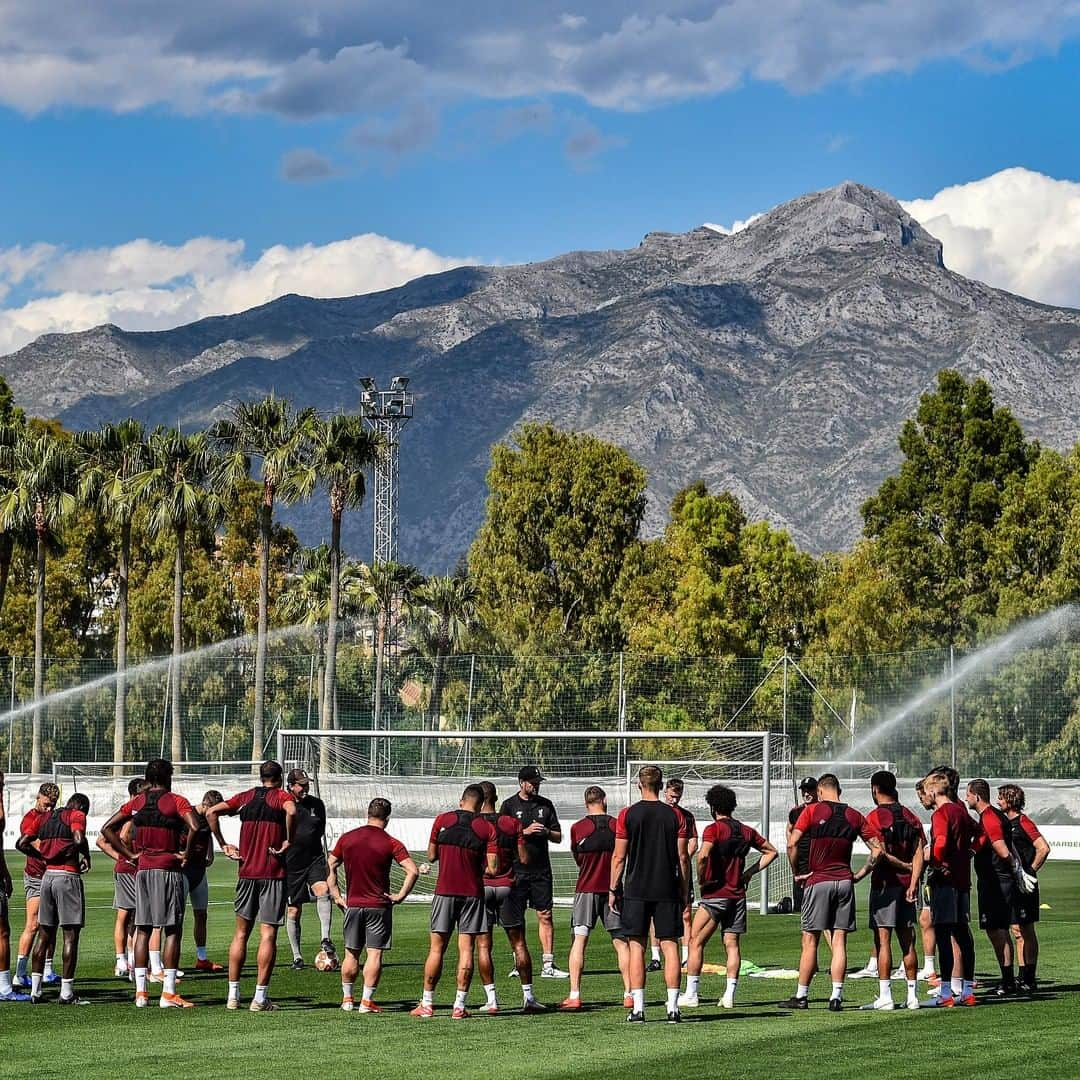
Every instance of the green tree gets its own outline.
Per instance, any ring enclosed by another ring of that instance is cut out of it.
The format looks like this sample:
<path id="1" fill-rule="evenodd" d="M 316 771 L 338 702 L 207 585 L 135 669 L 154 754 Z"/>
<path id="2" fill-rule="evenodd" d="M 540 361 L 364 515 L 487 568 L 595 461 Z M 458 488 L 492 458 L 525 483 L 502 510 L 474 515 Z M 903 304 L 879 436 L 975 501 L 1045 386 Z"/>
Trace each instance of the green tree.
<path id="1" fill-rule="evenodd" d="M 242 402 L 232 406 L 230 418 L 214 423 L 209 432 L 211 443 L 221 451 L 221 459 L 213 481 L 222 495 L 249 475 L 252 457 L 257 458 L 263 497 L 259 510 L 259 598 L 255 672 L 252 758 L 257 759 L 262 753 L 264 730 L 265 679 L 268 641 L 270 553 L 275 500 L 287 501 L 293 475 L 303 469 L 307 437 L 315 417 L 314 410 L 307 409 L 297 413 L 288 401 L 272 395 L 255 402 Z"/>
<path id="2" fill-rule="evenodd" d="M 989 385 L 979 378 L 968 384 L 956 371 L 944 370 L 938 374 L 937 390 L 922 395 L 915 417 L 905 423 L 898 442 L 904 458 L 898 473 L 886 479 L 877 493 L 862 505 L 865 535 L 879 541 L 880 554 L 909 606 L 921 610 L 926 636 L 938 643 L 972 639 L 979 621 L 993 612 L 996 602 L 989 566 L 992 533 L 1002 513 L 1005 490 L 1011 478 L 1025 476 L 1036 451 L 1025 442 L 1021 428 L 1008 409 L 995 407 Z"/>
<path id="3" fill-rule="evenodd" d="M 5 531 L 33 527 L 36 544 L 36 595 L 34 625 L 35 666 L 34 671 L 34 701 L 41 702 L 44 685 L 46 562 L 49 549 L 56 544 L 58 531 L 64 522 L 78 508 L 78 476 L 70 439 L 29 427 L 17 433 L 11 444 L 0 447 L 0 468 L 6 469 L 11 479 L 12 487 L 0 496 L 0 515 Z M 40 773 L 42 764 L 42 713 L 39 705 L 33 710 L 31 772 Z"/>
<path id="4" fill-rule="evenodd" d="M 6 381 L 0 376 L 0 445 L 13 446 L 20 433 L 25 430 L 26 422 L 24 412 L 15 405 L 13 395 Z M 7 528 L 0 523 L 0 613 L 2 613 L 13 556 L 17 539 L 17 530 Z M 8 468 L 0 463 L 0 497 L 14 488 L 14 477 Z"/>
<path id="5" fill-rule="evenodd" d="M 80 496 L 85 503 L 96 506 L 118 531 L 116 598 L 117 614 L 116 650 L 116 671 L 113 758 L 116 763 L 125 761 L 125 741 L 127 710 L 127 685 L 128 605 L 132 520 L 138 505 L 131 480 L 133 476 L 145 470 L 149 464 L 148 444 L 143 426 L 136 420 L 126 419 L 117 424 L 107 424 L 97 431 L 78 433 L 74 443 L 80 464 Z M 119 764 L 114 767 L 118 776 L 123 774 L 123 767 Z"/>
<path id="6" fill-rule="evenodd" d="M 485 519 L 468 555 L 469 572 L 477 590 L 477 613 L 498 647 L 507 651 L 560 652 L 570 649 L 611 650 L 623 645 L 615 589 L 627 552 L 636 539 L 645 508 L 645 472 L 622 450 L 587 435 L 559 431 L 551 425 L 526 424 L 517 432 L 512 445 L 496 444 L 487 476 L 488 495 Z"/>
<path id="7" fill-rule="evenodd" d="M 221 465 L 210 446 L 206 432 L 184 434 L 175 429 L 157 428 L 150 436 L 148 442 L 149 466 L 131 478 L 132 497 L 148 502 L 149 508 L 148 526 L 152 535 L 169 534 L 174 540 L 173 563 L 172 652 L 171 681 L 171 759 L 182 760 L 181 658 L 183 651 L 183 625 L 185 546 L 189 533 L 216 526 L 225 511 L 219 490 L 210 486 Z"/>
<path id="8" fill-rule="evenodd" d="M 477 593 L 474 585 L 467 577 L 451 576 L 436 576 L 427 579 L 415 594 L 416 609 L 413 617 L 414 639 L 421 654 L 430 658 L 432 665 L 432 678 L 428 710 L 428 720 L 432 730 L 438 728 L 446 657 L 460 649 L 477 626 L 476 603 Z"/>

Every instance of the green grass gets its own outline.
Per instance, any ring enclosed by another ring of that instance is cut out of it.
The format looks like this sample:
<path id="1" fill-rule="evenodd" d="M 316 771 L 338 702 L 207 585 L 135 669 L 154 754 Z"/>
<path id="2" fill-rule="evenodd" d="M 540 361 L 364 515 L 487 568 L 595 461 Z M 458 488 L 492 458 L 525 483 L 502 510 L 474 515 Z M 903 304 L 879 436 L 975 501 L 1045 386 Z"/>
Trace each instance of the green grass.
<path id="1" fill-rule="evenodd" d="M 711 1005 L 689 1012 L 680 1028 L 658 1022 L 627 1028 L 621 1006 L 621 986 L 605 934 L 593 936 L 583 994 L 590 1008 L 580 1014 L 521 1017 L 518 984 L 503 977 L 511 965 L 505 942 L 497 939 L 500 998 L 510 1009 L 496 1017 L 476 1016 L 465 1022 L 450 1022 L 448 1006 L 453 996 L 453 958 L 438 991 L 436 1019 L 421 1022 L 406 1015 L 419 996 L 427 940 L 426 907 L 406 905 L 395 913 L 395 941 L 377 998 L 389 1011 L 379 1016 L 341 1013 L 338 975 L 276 970 L 271 993 L 284 1011 L 269 1015 L 225 1011 L 225 977 L 188 976 L 182 991 L 200 1006 L 190 1011 L 134 1010 L 128 983 L 112 978 L 112 876 L 100 858 L 86 883 L 88 912 L 76 989 L 94 1003 L 83 1010 L 0 1003 L 0 1077 L 77 1080 L 155 1075 L 230 1080 L 286 1075 L 452 1078 L 509 1075 L 534 1077 L 639 1076 L 661 1072 L 681 1076 L 763 1077 L 811 1074 L 876 1080 L 927 1073 L 935 1076 L 1062 1077 L 1074 1073 L 1080 950 L 1080 863 L 1051 864 L 1041 875 L 1043 900 L 1041 993 L 1036 1001 L 985 1005 L 978 1009 L 866 1014 L 854 1009 L 877 993 L 873 979 L 847 984 L 849 1008 L 839 1016 L 826 1011 L 827 977 L 816 977 L 810 1011 L 792 1014 L 776 1004 L 794 991 L 791 981 L 742 979 L 737 1009 L 729 1014 Z M 795 917 L 752 917 L 743 955 L 762 965 L 792 967 L 797 963 L 799 929 Z M 232 927 L 233 866 L 220 862 L 211 869 L 210 956 L 224 962 Z M 984 985 L 996 980 L 996 966 L 986 936 L 977 933 L 978 974 Z M 663 982 L 654 974 L 647 989 L 648 1017 L 659 1022 L 663 1014 Z M 852 937 L 851 967 L 862 966 L 870 948 L 865 927 Z M 553 1005 L 565 995 L 566 982 L 538 980 L 538 995 Z M 557 954 L 564 963 L 568 942 L 568 911 L 557 911 Z M 317 946 L 315 910 L 306 911 L 305 951 L 309 959 Z M 713 1003 L 723 989 L 723 976 L 704 976 L 701 996 Z M 12 902 L 13 938 L 22 927 L 21 888 Z M 241 985 L 245 1005 L 254 989 L 250 966 Z M 184 962 L 194 962 L 190 936 L 185 939 Z M 475 979 L 470 1001 L 478 1005 L 483 994 Z M 720 959 L 715 939 L 706 960 Z M 282 931 L 284 965 L 290 959 Z"/>

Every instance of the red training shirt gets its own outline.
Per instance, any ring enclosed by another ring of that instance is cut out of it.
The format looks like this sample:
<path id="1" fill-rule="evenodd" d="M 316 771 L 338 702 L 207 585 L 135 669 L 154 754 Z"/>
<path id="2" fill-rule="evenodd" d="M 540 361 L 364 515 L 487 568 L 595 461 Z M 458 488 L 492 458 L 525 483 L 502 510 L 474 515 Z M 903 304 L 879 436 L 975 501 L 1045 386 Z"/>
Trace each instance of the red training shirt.
<path id="1" fill-rule="evenodd" d="M 263 788 L 252 788 L 227 800 L 229 808 L 242 811 L 239 844 L 241 859 L 238 877 L 242 879 L 283 880 L 286 876 L 284 857 L 270 855 L 270 848 L 280 848 L 286 836 L 284 804 L 295 801 L 293 794 L 282 788 Z M 265 793 L 261 817 L 245 819 L 243 811 L 260 791 Z"/>
<path id="2" fill-rule="evenodd" d="M 449 811 L 438 816 L 433 823 L 429 841 L 436 845 L 436 859 L 440 865 L 435 894 L 468 897 L 482 897 L 484 888 L 483 876 L 486 863 L 486 854 L 498 854 L 496 827 L 479 815 L 471 815 L 471 822 L 459 817 L 465 811 Z M 476 839 L 471 839 L 466 834 L 470 830 Z M 464 839 L 467 843 L 450 841 Z"/>
<path id="3" fill-rule="evenodd" d="M 60 837 L 41 840 L 41 851 L 45 869 L 80 873 L 78 856 L 72 846 L 72 840 Z M 71 831 L 81 830 L 85 835 L 87 824 L 86 815 L 81 811 L 74 809 L 65 809 L 60 812 L 60 818 Z M 52 813 L 44 813 L 32 826 L 32 830 L 24 834 L 33 838 L 37 837 L 39 830 L 50 817 Z"/>
<path id="4" fill-rule="evenodd" d="M 746 867 L 746 857 L 751 848 L 761 851 L 766 843 L 766 838 L 749 826 L 730 818 L 715 820 L 705 827 L 702 837 L 702 844 L 712 844 L 708 855 L 704 883 L 702 887 L 702 899 L 745 899 L 746 891 L 741 879 Z M 740 845 L 733 826 L 737 826 L 742 840 Z"/>
<path id="5" fill-rule="evenodd" d="M 854 843 L 859 836 L 864 840 L 881 839 L 874 827 L 854 808 L 838 802 L 821 801 L 805 806 L 793 828 L 810 837 L 808 860 L 809 876 L 805 883 L 807 887 L 825 881 L 853 881 L 851 860 Z"/>
<path id="6" fill-rule="evenodd" d="M 910 887 L 911 877 L 910 871 L 902 871 L 882 857 L 875 865 L 871 873 L 871 888 L 876 889 L 901 889 L 905 891 Z M 878 806 L 866 816 L 867 822 L 873 826 L 884 844 L 887 837 L 886 829 L 892 827 L 894 820 L 893 812 L 886 806 Z M 918 836 L 918 844 L 925 846 L 925 833 L 921 820 L 907 808 L 894 803 L 900 810 L 902 818 Z M 889 849 L 889 853 L 905 862 L 911 862 L 915 852 L 913 846 L 911 850 L 895 850 Z"/>
<path id="7" fill-rule="evenodd" d="M 389 907 L 390 871 L 393 862 L 402 863 L 410 857 L 409 852 L 400 841 L 387 833 L 385 829 L 377 826 L 365 825 L 342 834 L 332 850 L 332 855 L 341 860 L 345 868 L 347 885 L 346 903 L 350 907 L 362 908 Z"/>
<path id="8" fill-rule="evenodd" d="M 179 853 L 183 848 L 188 828 L 182 816 L 193 811 L 191 805 L 184 797 L 168 791 L 161 791 L 158 796 L 157 805 L 158 816 L 166 820 L 168 825 L 158 823 L 152 824 L 140 823 L 139 812 L 149 813 L 147 806 L 148 792 L 137 795 L 122 806 L 119 813 L 134 820 L 134 849 L 141 854 L 137 866 L 139 870 L 150 870 L 181 871 L 181 858 Z"/>
<path id="9" fill-rule="evenodd" d="M 572 825 L 570 835 L 571 850 L 579 871 L 578 879 L 575 888 L 575 893 L 607 894 L 610 888 L 610 868 L 615 838 L 615 819 L 609 815 L 588 815 Z"/>
<path id="10" fill-rule="evenodd" d="M 32 808 L 23 817 L 20 826 L 20 832 L 22 836 L 35 837 L 37 832 L 37 824 L 50 816 L 51 811 L 46 810 L 42 811 Z M 45 861 L 39 856 L 26 856 L 25 874 L 31 878 L 40 878 L 45 870 Z"/>
<path id="11" fill-rule="evenodd" d="M 977 825 L 970 816 L 965 806 L 958 802 L 948 802 L 934 810 L 931 819 L 930 867 L 945 870 L 945 883 L 963 891 L 969 891 L 971 886 L 971 868 L 970 857 L 973 839 L 978 833 Z"/>
<path id="12" fill-rule="evenodd" d="M 489 876 L 485 873 L 483 885 L 493 887 L 511 887 L 514 879 L 513 866 L 518 856 L 519 844 L 524 838 L 522 821 L 517 818 L 507 814 L 486 813 L 481 816 L 496 828 L 498 867 L 496 875 Z"/>

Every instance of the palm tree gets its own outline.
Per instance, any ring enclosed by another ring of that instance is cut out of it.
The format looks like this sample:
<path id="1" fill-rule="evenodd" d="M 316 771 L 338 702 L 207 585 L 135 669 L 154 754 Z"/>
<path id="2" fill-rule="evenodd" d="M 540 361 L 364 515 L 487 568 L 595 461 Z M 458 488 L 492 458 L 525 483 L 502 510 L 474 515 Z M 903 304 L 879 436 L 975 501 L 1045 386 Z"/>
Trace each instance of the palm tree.
<path id="1" fill-rule="evenodd" d="M 119 547 L 117 561 L 117 608 L 116 675 L 113 758 L 116 763 L 114 774 L 118 776 L 124 773 L 126 724 L 126 664 L 128 629 L 128 594 L 132 519 L 138 504 L 131 481 L 133 476 L 146 470 L 151 463 L 144 425 L 129 417 L 118 424 L 107 424 L 97 431 L 77 434 L 75 442 L 81 465 L 80 494 L 84 502 L 95 505 L 119 530 Z"/>
<path id="2" fill-rule="evenodd" d="M 252 456 L 258 459 L 263 494 L 259 514 L 259 590 L 253 726 L 253 760 L 261 756 L 264 724 L 265 682 L 268 633 L 270 551 L 275 500 L 290 501 L 293 474 L 303 469 L 308 435 L 317 418 L 312 408 L 295 412 L 289 402 L 272 394 L 254 403 L 243 402 L 232 406 L 230 418 L 214 423 L 208 434 L 212 443 L 223 452 L 215 483 L 219 491 L 227 491 L 249 475 Z"/>
<path id="3" fill-rule="evenodd" d="M 50 431 L 27 428 L 12 440 L 0 440 L 0 466 L 8 472 L 12 487 L 0 496 L 0 519 L 5 530 L 16 530 L 33 526 L 36 542 L 36 579 L 34 701 L 40 703 L 44 688 L 44 629 L 46 558 L 50 544 L 55 543 L 57 529 L 78 507 L 78 482 L 75 458 L 70 441 Z M 36 774 L 42 770 L 42 712 L 37 704 L 33 711 L 31 771 Z"/>
<path id="4" fill-rule="evenodd" d="M 420 652 L 432 658 L 432 682 L 428 713 L 432 729 L 438 726 L 446 657 L 460 649 L 477 623 L 476 603 L 477 593 L 471 579 L 459 576 L 436 576 L 428 579 L 415 593 L 414 600 L 417 606 L 413 614 L 414 635 Z"/>
<path id="5" fill-rule="evenodd" d="M 365 474 L 383 451 L 384 439 L 366 427 L 360 416 L 338 413 L 325 422 L 317 420 L 310 426 L 306 467 L 293 472 L 287 488 L 292 499 L 309 497 L 318 483 L 326 487 L 331 519 L 331 541 L 328 552 L 330 596 L 328 605 L 325 685 L 322 697 L 322 727 L 329 730 L 336 692 L 337 625 L 341 607 L 340 596 L 342 573 L 341 546 L 341 527 L 344 510 L 360 508 L 365 494 Z"/>
<path id="6" fill-rule="evenodd" d="M 205 433 L 182 434 L 178 429 L 157 428 L 148 438 L 148 466 L 131 478 L 132 498 L 147 501 L 150 508 L 148 524 L 151 535 L 171 534 L 174 539 L 173 652 L 171 670 L 171 756 L 174 761 L 182 760 L 180 657 L 183 651 L 183 634 L 184 554 L 187 537 L 194 531 L 216 527 L 224 513 L 223 498 L 211 484 L 220 463 L 214 454 Z"/>

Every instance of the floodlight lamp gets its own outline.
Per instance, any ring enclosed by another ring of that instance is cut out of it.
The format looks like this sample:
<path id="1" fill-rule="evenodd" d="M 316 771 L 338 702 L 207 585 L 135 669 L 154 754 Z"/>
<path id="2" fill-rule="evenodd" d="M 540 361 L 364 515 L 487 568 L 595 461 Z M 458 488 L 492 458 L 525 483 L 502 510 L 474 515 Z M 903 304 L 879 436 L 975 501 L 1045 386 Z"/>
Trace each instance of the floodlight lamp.
<path id="1" fill-rule="evenodd" d="M 410 381 L 408 377 L 396 376 L 391 380 L 390 389 L 394 391 L 404 391 Z"/>
<path id="2" fill-rule="evenodd" d="M 371 393 L 376 389 L 376 384 L 373 378 L 369 377 L 364 377 L 360 379 L 360 384 L 364 391 Z"/>

